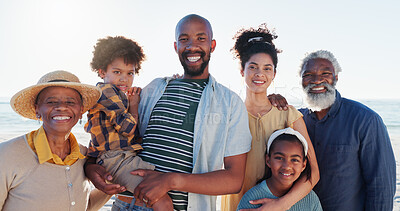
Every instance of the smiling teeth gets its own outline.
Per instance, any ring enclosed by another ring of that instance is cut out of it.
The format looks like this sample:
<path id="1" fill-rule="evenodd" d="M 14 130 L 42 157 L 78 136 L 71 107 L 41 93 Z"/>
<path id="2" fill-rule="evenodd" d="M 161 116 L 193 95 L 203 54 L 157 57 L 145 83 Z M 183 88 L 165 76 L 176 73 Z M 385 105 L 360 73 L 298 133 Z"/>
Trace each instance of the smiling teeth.
<path id="1" fill-rule="evenodd" d="M 198 60 L 202 57 L 198 56 L 193 56 L 195 57 L 187 57 L 188 61 L 193 62 L 199 61 Z"/>
<path id="2" fill-rule="evenodd" d="M 290 176 L 290 174 L 280 173 L 285 176 Z"/>
<path id="3" fill-rule="evenodd" d="M 56 116 L 58 117 L 53 117 L 53 119 L 58 120 L 63 120 L 70 119 L 70 117 L 62 116 Z"/>
<path id="4" fill-rule="evenodd" d="M 259 84 L 263 84 L 265 82 L 263 81 L 252 81 L 255 83 Z"/>
<path id="5" fill-rule="evenodd" d="M 323 87 L 319 87 L 315 88 L 312 88 L 312 90 L 319 91 L 319 90 L 323 90 L 325 88 Z"/>

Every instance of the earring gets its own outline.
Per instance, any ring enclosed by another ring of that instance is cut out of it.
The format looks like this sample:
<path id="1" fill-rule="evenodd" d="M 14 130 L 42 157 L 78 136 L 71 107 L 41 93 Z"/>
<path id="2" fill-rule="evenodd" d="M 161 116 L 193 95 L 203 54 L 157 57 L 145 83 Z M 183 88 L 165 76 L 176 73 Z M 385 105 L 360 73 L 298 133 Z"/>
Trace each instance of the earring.
<path id="1" fill-rule="evenodd" d="M 40 120 L 41 116 L 38 114 L 36 114 L 37 120 L 38 120 L 38 124 L 40 124 Z"/>
<path id="2" fill-rule="evenodd" d="M 80 126 L 82 123 L 82 119 L 80 119 L 79 122 Z"/>

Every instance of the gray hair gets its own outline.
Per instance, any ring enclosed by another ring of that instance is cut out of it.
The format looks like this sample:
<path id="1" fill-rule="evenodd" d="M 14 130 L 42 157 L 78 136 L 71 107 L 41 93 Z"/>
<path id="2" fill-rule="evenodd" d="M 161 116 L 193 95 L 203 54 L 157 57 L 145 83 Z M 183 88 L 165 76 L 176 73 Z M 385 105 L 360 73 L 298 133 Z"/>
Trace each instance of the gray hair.
<path id="1" fill-rule="evenodd" d="M 320 50 L 316 51 L 306 54 L 306 56 L 302 61 L 301 66 L 300 64 L 300 69 L 299 74 L 301 78 L 306 69 L 307 63 L 311 60 L 321 58 L 321 59 L 325 59 L 331 62 L 334 68 L 335 73 L 335 77 L 339 72 L 342 72 L 342 70 L 337 60 L 332 53 L 326 50 Z"/>

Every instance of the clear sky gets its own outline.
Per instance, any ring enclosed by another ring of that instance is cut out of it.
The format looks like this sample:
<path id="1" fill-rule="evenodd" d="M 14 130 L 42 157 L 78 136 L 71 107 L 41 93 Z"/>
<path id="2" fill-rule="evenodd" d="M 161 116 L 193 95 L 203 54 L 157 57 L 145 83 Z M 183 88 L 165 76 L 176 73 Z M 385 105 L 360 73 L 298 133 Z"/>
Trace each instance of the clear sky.
<path id="1" fill-rule="evenodd" d="M 233 45 L 232 36 L 242 27 L 255 27 L 265 22 L 270 28 L 274 28 L 277 35 L 276 46 L 284 51 L 279 56 L 277 76 L 268 93 L 277 92 L 283 94 L 294 104 L 301 101 L 301 91 L 299 83 L 298 70 L 300 61 L 306 52 L 321 49 L 329 50 L 335 54 L 344 71 L 340 75 L 337 87 L 342 96 L 355 99 L 400 98 L 400 68 L 395 64 L 400 55 L 400 24 L 400 1 L 307 1 L 270 0 L 232 1 L 153 1 L 117 0 L 111 1 L 97 0 L 73 1 L 51 0 L 47 1 L 39 0 L 0 0 L 0 7 L 0 97 L 10 97 L 22 88 L 35 84 L 42 75 L 50 71 L 62 69 L 72 72 L 78 76 L 82 82 L 95 85 L 100 79 L 91 70 L 89 64 L 91 60 L 93 48 L 98 38 L 120 35 L 134 39 L 142 45 L 147 58 L 142 67 L 142 71 L 133 84 L 143 87 L 156 77 L 168 76 L 183 72 L 173 47 L 175 26 L 179 19 L 188 14 L 195 13 L 207 18 L 212 24 L 217 47 L 211 57 L 210 72 L 220 82 L 243 96 L 244 84 L 239 72 L 238 65 L 230 51 Z"/>

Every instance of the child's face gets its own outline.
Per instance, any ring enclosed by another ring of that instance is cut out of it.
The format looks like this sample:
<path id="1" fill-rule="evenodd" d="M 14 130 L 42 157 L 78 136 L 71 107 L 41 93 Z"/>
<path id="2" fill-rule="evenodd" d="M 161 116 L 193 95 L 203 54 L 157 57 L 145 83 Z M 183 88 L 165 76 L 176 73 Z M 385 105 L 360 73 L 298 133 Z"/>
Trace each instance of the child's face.
<path id="1" fill-rule="evenodd" d="M 274 149 L 270 152 L 270 156 L 266 155 L 266 163 L 271 170 L 272 175 L 271 180 L 285 186 L 290 186 L 297 180 L 301 173 L 306 167 L 306 160 L 304 159 L 303 152 L 304 154 L 303 148 L 301 144 L 297 142 L 290 142 L 282 140 L 276 143 Z"/>
<path id="2" fill-rule="evenodd" d="M 135 67 L 133 64 L 125 64 L 123 58 L 118 58 L 114 60 L 107 67 L 107 71 L 101 70 L 99 70 L 100 76 L 102 78 L 103 78 L 105 83 L 109 83 L 114 85 L 124 92 L 128 91 L 129 88 L 131 88 L 133 81 L 134 77 Z"/>

